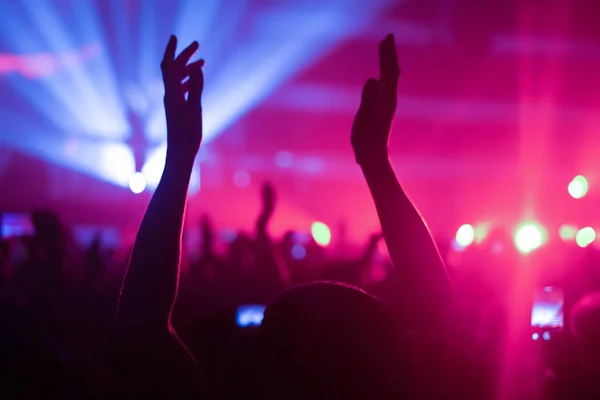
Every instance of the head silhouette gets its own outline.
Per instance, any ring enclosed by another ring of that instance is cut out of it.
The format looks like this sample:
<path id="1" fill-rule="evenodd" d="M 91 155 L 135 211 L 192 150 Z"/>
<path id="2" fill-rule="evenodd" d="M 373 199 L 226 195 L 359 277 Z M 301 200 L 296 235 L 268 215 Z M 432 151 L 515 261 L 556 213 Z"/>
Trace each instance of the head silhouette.
<path id="1" fill-rule="evenodd" d="M 598 339 L 600 336 L 600 291 L 596 291 L 581 298 L 575 305 L 572 310 L 571 323 L 571 328 L 576 338 L 584 366 L 591 372 L 600 376 L 600 343 Z"/>
<path id="2" fill-rule="evenodd" d="M 404 366 L 408 359 L 395 328 L 393 320 L 379 300 L 359 289 L 339 283 L 317 282 L 292 288 L 279 297 L 266 311 L 260 330 L 260 340 L 261 390 L 262 398 L 311 399 L 349 398 L 356 399 L 371 399 L 404 398 L 407 394 L 407 370 Z"/>

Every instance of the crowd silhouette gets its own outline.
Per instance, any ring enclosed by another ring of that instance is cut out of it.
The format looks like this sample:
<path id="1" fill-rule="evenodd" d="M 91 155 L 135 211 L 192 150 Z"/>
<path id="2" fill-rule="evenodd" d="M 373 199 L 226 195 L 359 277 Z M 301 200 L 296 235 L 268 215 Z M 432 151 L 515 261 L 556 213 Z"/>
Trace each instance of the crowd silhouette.
<path id="1" fill-rule="evenodd" d="M 42 210 L 31 214 L 36 234 L 3 241 L 0 250 L 0 393 L 3 398 L 150 399 L 501 399 L 501 368 L 505 346 L 506 314 L 502 299 L 511 276 L 479 276 L 475 269 L 447 267 L 449 249 L 436 246 L 425 222 L 398 181 L 388 155 L 389 135 L 396 108 L 400 71 L 393 34 L 379 44 L 379 77 L 366 80 L 350 134 L 350 144 L 377 211 L 382 232 L 365 232 L 365 246 L 354 260 L 329 256 L 309 238 L 304 260 L 291 257 L 295 239 L 292 231 L 279 240 L 269 234 L 269 223 L 277 205 L 276 189 L 266 182 L 261 191 L 262 206 L 253 235 L 238 233 L 225 254 L 216 251 L 216 234 L 208 215 L 198 224 L 202 239 L 199 257 L 192 259 L 181 249 L 189 180 L 202 139 L 203 61 L 189 62 L 200 46 L 195 42 L 176 55 L 177 37 L 170 37 L 161 65 L 164 84 L 168 147 L 163 175 L 149 204 L 131 249 L 118 253 L 106 253 L 99 235 L 82 254 L 75 254 L 57 215 Z M 524 377 L 523 398 L 548 398 L 600 398 L 600 285 L 582 272 L 577 279 L 589 283 L 584 289 L 569 291 L 567 327 L 550 349 L 542 349 L 543 367 L 538 375 Z M 259 327 L 236 327 L 234 314 L 241 305 L 267 305 Z M 465 253 L 462 264 L 487 263 L 489 255 Z M 389 251 L 389 261 L 375 260 L 381 238 Z M 591 253 L 581 263 L 584 272 L 596 265 L 596 255 Z M 370 273 L 378 262 L 383 278 L 374 280 Z"/>

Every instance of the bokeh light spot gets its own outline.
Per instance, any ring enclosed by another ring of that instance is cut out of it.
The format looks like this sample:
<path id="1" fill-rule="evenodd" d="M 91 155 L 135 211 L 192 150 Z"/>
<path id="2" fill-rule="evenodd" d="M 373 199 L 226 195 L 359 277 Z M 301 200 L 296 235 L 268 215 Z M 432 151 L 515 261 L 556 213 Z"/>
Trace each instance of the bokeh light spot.
<path id="1" fill-rule="evenodd" d="M 577 232 L 577 228 L 571 225 L 562 225 L 559 229 L 559 234 L 560 238 L 564 241 L 570 241 L 575 239 Z"/>
<path id="2" fill-rule="evenodd" d="M 311 232 L 314 239 L 316 243 L 322 246 L 326 246 L 330 244 L 331 238 L 331 233 L 329 227 L 325 224 L 321 222 L 314 222 L 311 227 Z"/>
<path id="3" fill-rule="evenodd" d="M 146 180 L 145 176 L 141 173 L 139 172 L 135 172 L 137 173 L 132 174 L 129 181 L 129 187 L 131 191 L 135 194 L 139 194 L 143 192 L 146 188 L 147 183 Z"/>
<path id="4" fill-rule="evenodd" d="M 576 199 L 582 198 L 587 194 L 589 187 L 587 179 L 583 175 L 578 175 L 569 183 L 568 187 L 568 191 L 571 196 Z"/>
<path id="5" fill-rule="evenodd" d="M 293 259 L 297 260 L 301 260 L 305 258 L 306 256 L 306 251 L 305 247 L 301 244 L 297 243 L 292 246 L 291 251 L 291 255 Z"/>
<path id="6" fill-rule="evenodd" d="M 292 153 L 288 151 L 283 150 L 278 152 L 277 152 L 275 156 L 275 162 L 279 168 L 291 168 L 294 163 L 294 157 Z"/>
<path id="7" fill-rule="evenodd" d="M 456 244 L 462 247 L 466 247 L 473 243 L 475 239 L 475 231 L 472 225 L 468 224 L 464 224 L 457 230 L 456 235 Z"/>
<path id="8" fill-rule="evenodd" d="M 517 248 L 521 253 L 526 254 L 540 247 L 543 243 L 543 231 L 539 225 L 529 223 L 531 224 L 526 224 L 519 227 L 515 235 L 515 244 Z"/>
<path id="9" fill-rule="evenodd" d="M 584 248 L 588 246 L 590 244 L 595 241 L 596 237 L 596 233 L 594 229 L 590 227 L 585 227 L 581 229 L 576 233 L 575 239 L 578 246 Z"/>

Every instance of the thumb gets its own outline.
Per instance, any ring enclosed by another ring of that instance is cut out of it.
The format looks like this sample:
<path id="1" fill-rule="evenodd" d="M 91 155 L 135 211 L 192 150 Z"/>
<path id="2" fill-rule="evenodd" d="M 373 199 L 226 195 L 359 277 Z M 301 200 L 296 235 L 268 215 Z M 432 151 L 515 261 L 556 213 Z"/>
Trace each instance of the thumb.
<path id="1" fill-rule="evenodd" d="M 370 112 L 375 106 L 378 93 L 378 83 L 377 79 L 371 78 L 366 81 L 362 91 L 361 102 L 359 108 L 359 114 L 361 111 L 366 112 Z"/>
<path id="2" fill-rule="evenodd" d="M 356 114 L 354 122 L 354 126 L 360 130 L 364 129 L 369 122 L 370 116 L 371 115 L 376 103 L 378 92 L 378 82 L 375 78 L 371 78 L 366 81 L 362 91 L 361 100 L 358 110 Z"/>

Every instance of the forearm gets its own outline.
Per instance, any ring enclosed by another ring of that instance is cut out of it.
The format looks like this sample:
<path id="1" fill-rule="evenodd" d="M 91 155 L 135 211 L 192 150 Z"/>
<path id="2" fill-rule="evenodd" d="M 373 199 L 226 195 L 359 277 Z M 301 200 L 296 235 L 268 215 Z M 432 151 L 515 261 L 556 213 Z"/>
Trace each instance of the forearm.
<path id="1" fill-rule="evenodd" d="M 151 324 L 155 323 L 166 326 L 176 294 L 179 274 L 179 269 L 181 238 L 188 186 L 194 159 L 190 157 L 180 157 L 176 154 L 168 153 L 162 178 L 153 196 L 147 209 L 136 238 L 130 262 L 126 272 L 119 302 L 119 319 L 130 323 Z"/>
<path id="2" fill-rule="evenodd" d="M 261 214 L 257 222 L 257 251 L 258 265 L 264 268 L 271 268 L 267 271 L 267 275 L 271 276 L 275 281 L 280 290 L 284 290 L 292 284 L 290 273 L 284 259 L 280 256 L 272 242 L 272 240 L 268 232 L 268 224 L 270 219 L 270 215 Z"/>
<path id="3" fill-rule="evenodd" d="M 443 309 L 452 303 L 452 291 L 448 275 L 427 227 L 423 219 L 401 187 L 397 179 L 392 166 L 386 157 L 380 161 L 364 163 L 361 167 L 374 201 L 390 256 L 395 267 L 397 276 L 402 291 L 408 291 L 410 299 L 414 301 L 413 308 L 423 315 L 425 320 L 433 318 Z"/>

